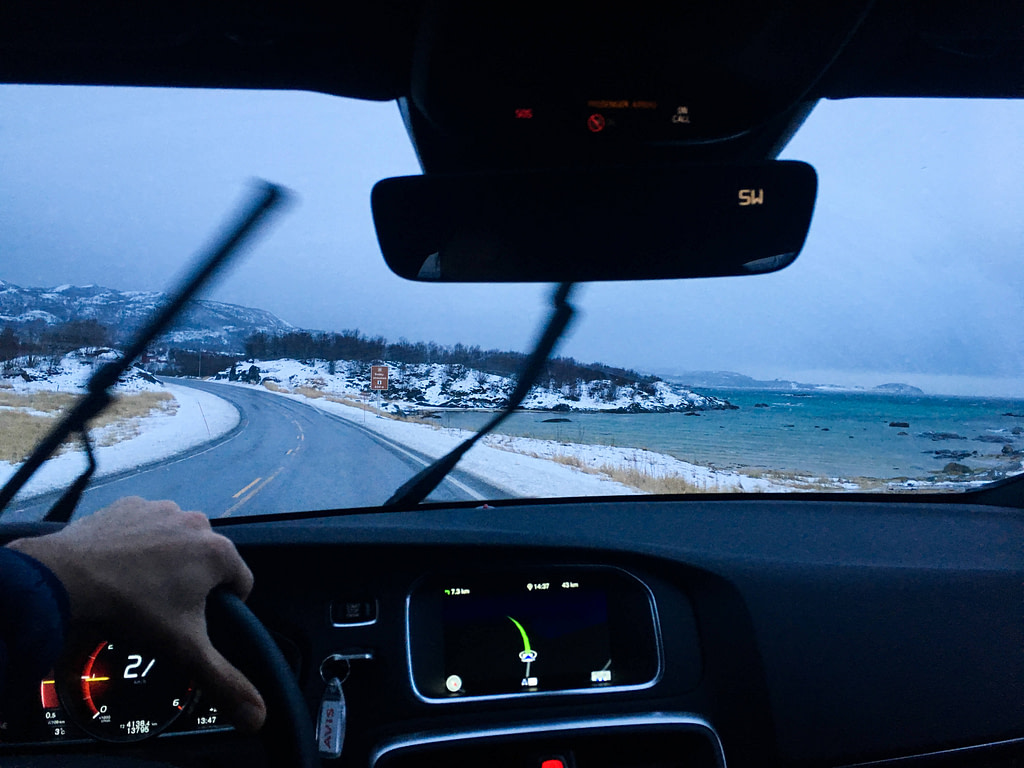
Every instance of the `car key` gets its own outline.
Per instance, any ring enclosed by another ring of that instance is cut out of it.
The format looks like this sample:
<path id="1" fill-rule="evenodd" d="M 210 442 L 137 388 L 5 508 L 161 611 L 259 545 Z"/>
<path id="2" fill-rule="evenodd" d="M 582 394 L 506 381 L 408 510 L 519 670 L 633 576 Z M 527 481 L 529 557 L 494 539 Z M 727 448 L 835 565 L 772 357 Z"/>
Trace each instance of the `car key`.
<path id="1" fill-rule="evenodd" d="M 351 660 L 373 660 L 374 656 L 373 651 L 359 649 L 340 654 L 333 654 L 322 660 L 319 671 L 326 687 L 321 699 L 317 723 L 317 738 L 319 754 L 323 759 L 336 759 L 341 756 L 346 728 L 347 708 L 342 687 L 351 673 Z"/>
<path id="2" fill-rule="evenodd" d="M 336 759 L 341 757 L 346 726 L 346 704 L 342 687 L 350 672 L 350 665 L 348 659 L 336 654 L 324 659 L 320 666 L 320 674 L 326 686 L 320 702 L 317 724 L 317 738 L 319 755 L 324 759 Z"/>
<path id="3" fill-rule="evenodd" d="M 337 677 L 332 677 L 326 681 L 326 687 L 320 703 L 317 731 L 318 750 L 321 758 L 330 759 L 340 758 L 343 746 L 346 722 L 346 705 L 342 687 L 342 681 Z"/>

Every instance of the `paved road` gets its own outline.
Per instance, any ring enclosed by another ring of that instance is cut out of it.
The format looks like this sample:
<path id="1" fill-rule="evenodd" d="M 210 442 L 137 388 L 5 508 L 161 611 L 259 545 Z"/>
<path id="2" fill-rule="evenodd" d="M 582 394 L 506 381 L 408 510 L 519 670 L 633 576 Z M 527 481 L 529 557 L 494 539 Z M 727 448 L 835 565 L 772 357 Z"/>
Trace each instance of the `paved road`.
<path id="1" fill-rule="evenodd" d="M 213 517 L 237 516 L 287 511 L 374 506 L 383 503 L 397 487 L 428 463 L 425 457 L 386 440 L 359 426 L 306 404 L 261 390 L 204 382 L 174 380 L 181 384 L 210 392 L 231 402 L 242 413 L 239 427 L 221 439 L 180 456 L 123 475 L 97 480 L 84 495 L 75 516 L 87 515 L 123 496 L 136 495 L 151 499 L 170 498 L 186 509 L 198 509 Z M 453 473 L 430 497 L 431 501 L 478 499 L 500 497 L 501 493 L 461 473 Z M 39 519 L 56 499 L 55 493 L 18 505 L 8 519 Z"/>

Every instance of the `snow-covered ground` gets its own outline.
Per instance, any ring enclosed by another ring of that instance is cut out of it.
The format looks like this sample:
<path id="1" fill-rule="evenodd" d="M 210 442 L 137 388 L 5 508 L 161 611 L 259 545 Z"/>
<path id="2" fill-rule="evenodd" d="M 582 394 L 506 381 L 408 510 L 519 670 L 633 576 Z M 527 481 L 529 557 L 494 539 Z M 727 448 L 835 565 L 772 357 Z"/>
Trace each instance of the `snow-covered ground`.
<path id="1" fill-rule="evenodd" d="M 136 372 L 130 374 L 117 386 L 115 393 L 126 394 L 148 391 L 168 392 L 174 399 L 168 406 L 151 412 L 148 416 L 131 420 L 131 424 L 116 424 L 93 431 L 97 468 L 96 477 L 113 474 L 172 456 L 227 433 L 237 425 L 240 414 L 229 402 L 210 394 L 178 385 L 160 383 Z M 72 353 L 55 366 L 25 368 L 26 373 L 35 380 L 27 381 L 21 376 L 3 379 L 13 392 L 26 394 L 43 391 L 81 393 L 95 362 L 104 362 L 109 356 L 89 356 Z M 85 468 L 86 462 L 82 450 L 73 450 L 52 458 L 41 467 L 17 497 L 24 498 L 65 486 Z M 0 461 L 0 486 L 16 471 L 17 465 Z M 103 445 L 115 430 L 133 435 L 110 445 Z"/>

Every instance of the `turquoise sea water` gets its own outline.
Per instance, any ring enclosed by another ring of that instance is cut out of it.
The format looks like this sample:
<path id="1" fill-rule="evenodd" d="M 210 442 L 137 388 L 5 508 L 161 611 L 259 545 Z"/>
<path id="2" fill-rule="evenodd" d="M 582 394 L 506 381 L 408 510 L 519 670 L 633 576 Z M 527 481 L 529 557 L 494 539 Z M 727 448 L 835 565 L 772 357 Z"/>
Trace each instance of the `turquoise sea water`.
<path id="1" fill-rule="evenodd" d="M 1008 469 L 1021 462 L 1002 452 L 1004 444 L 1017 451 L 1024 451 L 1024 400 L 924 396 L 912 397 L 874 394 L 701 389 L 738 405 L 740 410 L 706 411 L 698 415 L 674 414 L 584 414 L 516 413 L 497 430 L 508 434 L 563 441 L 647 448 L 695 463 L 723 468 L 753 467 L 832 477 L 925 478 L 935 475 L 953 460 L 977 470 Z M 441 425 L 474 429 L 482 425 L 490 415 L 478 412 L 443 412 L 440 421 Z M 569 418 L 569 423 L 544 423 L 545 418 Z M 890 422 L 908 422 L 908 428 L 890 427 Z M 935 455 L 937 450 L 969 455 Z"/>

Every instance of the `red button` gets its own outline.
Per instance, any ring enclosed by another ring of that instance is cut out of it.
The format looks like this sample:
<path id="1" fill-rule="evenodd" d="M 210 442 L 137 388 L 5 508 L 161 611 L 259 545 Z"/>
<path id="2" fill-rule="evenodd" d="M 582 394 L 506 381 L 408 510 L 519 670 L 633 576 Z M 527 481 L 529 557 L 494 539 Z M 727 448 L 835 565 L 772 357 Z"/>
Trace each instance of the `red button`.
<path id="1" fill-rule="evenodd" d="M 565 768 L 565 763 L 560 759 L 555 758 L 543 760 L 541 764 L 541 768 Z"/>

